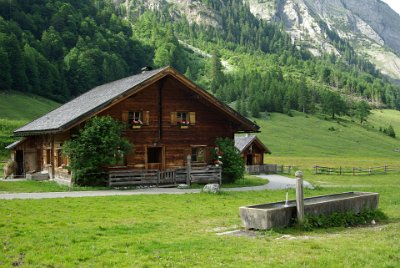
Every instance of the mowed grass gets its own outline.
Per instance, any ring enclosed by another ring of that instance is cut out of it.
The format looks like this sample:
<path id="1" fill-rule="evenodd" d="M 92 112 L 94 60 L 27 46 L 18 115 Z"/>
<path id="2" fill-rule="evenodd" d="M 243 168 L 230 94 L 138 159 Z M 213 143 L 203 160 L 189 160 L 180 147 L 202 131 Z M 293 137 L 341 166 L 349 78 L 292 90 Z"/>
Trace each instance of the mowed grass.
<path id="1" fill-rule="evenodd" d="M 300 267 L 398 267 L 400 263 L 400 221 L 399 174 L 357 177 L 321 176 L 306 174 L 307 179 L 313 182 L 323 182 L 327 187 L 319 187 L 315 190 L 305 190 L 305 195 L 310 196 L 334 193 L 352 190 L 363 191 L 376 191 L 380 193 L 380 207 L 390 218 L 388 223 L 356 228 L 334 228 L 305 232 L 294 229 L 287 229 L 258 232 L 253 237 L 217 235 L 217 233 L 240 228 L 241 224 L 238 208 L 245 205 L 279 201 L 284 199 L 286 191 L 238 192 L 230 192 L 217 195 L 201 194 L 74 198 L 38 200 L 23 200 L 1 201 L 0 207 L 0 240 L 2 247 L 0 254 L 0 266 L 9 267 L 18 262 L 24 267 Z M 294 199 L 294 190 L 289 190 L 289 197 Z M 292 239 L 287 239 L 284 235 L 290 235 Z"/>
<path id="2" fill-rule="evenodd" d="M 34 95 L 23 94 L 16 92 L 0 92 L 0 118 L 2 119 L 27 121 L 35 119 L 40 116 L 58 107 L 60 104 L 50 100 Z"/>
<path id="3" fill-rule="evenodd" d="M 30 121 L 54 109 L 60 105 L 55 102 L 38 96 L 22 94 L 17 92 L 0 92 L 0 161 L 9 158 L 9 152 L 4 147 L 19 139 L 12 136 L 14 130 L 24 125 Z"/>
<path id="4" fill-rule="evenodd" d="M 326 119 L 322 116 L 314 115 L 306 115 L 302 113 L 295 112 L 293 118 L 283 114 L 272 113 L 269 119 L 255 119 L 261 127 L 262 132 L 258 134 L 260 138 L 273 153 L 265 157 L 265 162 L 291 165 L 295 165 L 301 168 L 312 168 L 313 165 L 344 166 L 359 166 L 364 167 L 384 165 L 399 165 L 400 151 L 400 141 L 399 137 L 391 138 L 379 131 L 379 127 L 387 126 L 390 121 L 400 137 L 400 111 L 388 110 L 383 111 L 374 111 L 368 120 L 368 124 L 361 125 L 357 122 L 352 121 L 351 118 L 344 117 L 337 120 Z"/>

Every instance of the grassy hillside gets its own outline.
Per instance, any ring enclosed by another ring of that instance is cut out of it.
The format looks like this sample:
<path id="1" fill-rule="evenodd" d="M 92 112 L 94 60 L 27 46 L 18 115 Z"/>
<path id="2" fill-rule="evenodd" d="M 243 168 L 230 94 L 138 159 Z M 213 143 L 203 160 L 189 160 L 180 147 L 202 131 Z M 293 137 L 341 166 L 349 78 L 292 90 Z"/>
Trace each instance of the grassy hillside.
<path id="1" fill-rule="evenodd" d="M 8 152 L 3 148 L 17 139 L 12 136 L 13 130 L 42 115 L 59 106 L 59 104 L 44 98 L 33 95 L 25 95 L 13 92 L 9 93 L 0 92 L 0 160 L 4 159 L 8 157 Z"/>
<path id="2" fill-rule="evenodd" d="M 295 112 L 293 118 L 283 114 L 272 113 L 267 119 L 257 120 L 257 122 L 261 127 L 262 132 L 258 134 L 261 139 L 272 151 L 272 155 L 267 157 L 266 161 L 272 163 L 281 163 L 304 166 L 308 168 L 315 164 L 328 164 L 336 166 L 341 165 L 350 166 L 355 162 L 360 163 L 360 158 L 364 162 L 366 166 L 373 165 L 389 164 L 398 162 L 400 155 L 396 150 L 400 148 L 400 138 L 391 138 L 379 131 L 379 127 L 386 127 L 390 124 L 393 126 L 398 136 L 400 135 L 400 112 L 392 110 L 377 110 L 372 113 L 368 120 L 367 124 L 361 125 L 357 122 L 352 121 L 351 118 L 342 118 L 338 120 L 333 120 L 327 119 L 323 116 L 313 116 Z M 314 159 L 319 159 L 317 163 Z"/>
<path id="3" fill-rule="evenodd" d="M 14 92 L 12 93 L 8 93 L 0 92 L 0 118 L 5 119 L 14 120 L 29 121 L 34 119 L 42 115 L 59 106 L 59 104 L 55 102 L 38 96 L 32 95 L 28 95 Z"/>

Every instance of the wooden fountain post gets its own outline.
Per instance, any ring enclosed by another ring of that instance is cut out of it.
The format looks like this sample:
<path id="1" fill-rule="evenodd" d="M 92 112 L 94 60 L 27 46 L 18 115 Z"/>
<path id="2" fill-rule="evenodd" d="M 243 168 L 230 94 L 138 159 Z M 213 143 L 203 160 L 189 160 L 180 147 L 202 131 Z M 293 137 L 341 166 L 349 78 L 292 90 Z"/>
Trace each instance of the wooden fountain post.
<path id="1" fill-rule="evenodd" d="M 304 201 L 303 182 L 303 175 L 302 171 L 297 171 L 295 172 L 296 182 L 296 203 L 297 219 L 299 224 L 302 225 L 304 221 Z"/>

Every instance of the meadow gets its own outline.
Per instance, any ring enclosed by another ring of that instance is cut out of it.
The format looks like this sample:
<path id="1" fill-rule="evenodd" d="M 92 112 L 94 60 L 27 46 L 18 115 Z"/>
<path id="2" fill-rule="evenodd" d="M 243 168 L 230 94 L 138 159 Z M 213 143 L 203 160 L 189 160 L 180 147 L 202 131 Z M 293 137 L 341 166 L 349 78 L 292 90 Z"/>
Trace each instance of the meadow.
<path id="1" fill-rule="evenodd" d="M 257 232 L 252 232 L 250 236 L 240 236 L 218 235 L 218 233 L 241 228 L 238 207 L 245 205 L 284 200 L 285 191 L 240 192 L 226 192 L 218 195 L 200 194 L 115 197 L 70 198 L 45 200 L 25 200 L 1 201 L 0 206 L 0 239 L 3 247 L 0 253 L 0 266 L 45 267 L 264 267 L 397 267 L 400 263 L 400 225 L 399 174 L 357 177 L 321 176 L 306 174 L 306 179 L 320 186 L 313 190 L 306 190 L 305 195 L 310 196 L 355 190 L 360 191 L 375 191 L 380 193 L 380 208 L 390 217 L 388 222 L 354 228 L 339 228 L 319 229 L 307 232 L 292 228 Z M 294 198 L 294 190 L 289 190 L 289 198 Z"/>
<path id="2" fill-rule="evenodd" d="M 256 119 L 263 128 L 259 136 L 273 153 L 264 159 L 269 163 L 288 164 L 304 171 L 306 180 L 314 184 L 316 189 L 305 189 L 305 197 L 349 191 L 371 191 L 380 193 L 380 209 L 389 217 L 389 221 L 357 227 L 343 227 L 305 231 L 295 228 L 289 228 L 247 233 L 241 236 L 223 235 L 219 234 L 231 230 L 242 230 L 239 212 L 239 206 L 285 200 L 286 190 L 251 192 L 224 192 L 218 195 L 204 194 L 70 198 L 39 200 L 1 200 L 0 205 L 0 266 L 12 267 L 206 267 L 400 267 L 400 172 L 369 176 L 314 175 L 311 168 L 315 164 L 333 166 L 355 166 L 366 167 L 386 164 L 399 166 L 400 153 L 394 150 L 400 147 L 400 138 L 393 139 L 380 132 L 379 128 L 391 123 L 400 136 L 400 111 L 373 111 L 367 123 L 362 125 L 345 117 L 335 121 L 327 120 L 322 116 L 294 113 L 294 117 L 280 114 L 272 114 L 266 119 Z M 5 191 L 27 191 L 12 186 Z M 289 198 L 295 199 L 295 190 L 289 190 Z M 31 191 L 40 191 L 47 188 L 39 187 Z"/>

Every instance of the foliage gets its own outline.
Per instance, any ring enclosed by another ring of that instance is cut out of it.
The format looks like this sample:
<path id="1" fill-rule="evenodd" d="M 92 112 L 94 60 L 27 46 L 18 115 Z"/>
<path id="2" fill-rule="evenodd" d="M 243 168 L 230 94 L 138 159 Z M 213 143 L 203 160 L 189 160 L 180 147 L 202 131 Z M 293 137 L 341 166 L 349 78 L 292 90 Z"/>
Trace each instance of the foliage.
<path id="1" fill-rule="evenodd" d="M 116 164 L 120 158 L 129 153 L 132 148 L 128 140 L 121 136 L 124 125 L 109 116 L 103 116 L 101 117 L 94 117 L 88 121 L 84 127 L 80 130 L 79 134 L 72 137 L 72 140 L 66 142 L 63 147 L 63 153 L 68 156 L 71 162 L 70 167 L 72 171 L 74 181 L 79 185 L 100 185 L 104 184 L 104 171 L 108 166 Z"/>
<path id="2" fill-rule="evenodd" d="M 149 65 L 152 59 L 147 56 L 148 48 L 137 41 L 133 36 L 131 26 L 118 16 L 114 5 L 108 1 L 69 1 L 59 0 L 55 1 L 39 0 L 33 3 L 28 1 L 0 1 L 0 58 L 2 63 L 0 69 L 0 89 L 34 93 L 58 101 L 65 101 L 84 92 L 97 85 L 118 79 L 139 71 L 142 66 Z"/>
<path id="3" fill-rule="evenodd" d="M 366 118 L 370 115 L 370 111 L 371 109 L 369 105 L 366 101 L 362 100 L 363 101 L 359 101 L 356 105 L 355 113 L 356 117 L 360 119 L 360 123 L 362 123 L 368 119 Z"/>
<path id="4" fill-rule="evenodd" d="M 243 160 L 241 157 L 240 153 L 234 144 L 234 141 L 228 138 L 218 138 L 216 141 L 216 145 L 221 153 L 222 169 L 222 175 L 223 183 L 230 183 L 238 180 L 243 178 L 245 169 Z"/>
<path id="5" fill-rule="evenodd" d="M 384 221 L 388 219 L 387 215 L 382 211 L 378 209 L 364 209 L 359 213 L 354 213 L 350 212 L 342 213 L 333 213 L 328 216 L 318 215 L 320 216 L 306 215 L 304 221 L 303 228 L 307 230 L 311 230 L 315 228 L 345 227 L 358 226 L 360 225 L 371 224 L 371 221 L 380 222 Z"/>
<path id="6" fill-rule="evenodd" d="M 328 91 L 327 91 L 322 94 L 322 104 L 321 102 L 323 112 L 332 116 L 332 119 L 335 119 L 335 115 L 340 115 L 345 114 L 348 108 L 345 101 L 342 98 L 339 94 L 334 92 Z"/>
<path id="7" fill-rule="evenodd" d="M 236 102 L 242 113 L 260 117 L 266 112 L 281 112 L 290 114 L 291 109 L 313 114 L 322 102 L 323 92 L 334 89 L 343 96 L 356 95 L 391 108 L 400 109 L 400 87 L 392 83 L 376 71 L 372 65 L 358 56 L 349 44 L 322 22 L 321 26 L 327 37 L 342 55 L 338 56 L 332 54 L 314 57 L 304 48 L 292 43 L 290 36 L 286 34 L 280 25 L 259 20 L 251 12 L 248 4 L 240 0 L 212 0 L 202 1 L 220 20 L 220 25 L 214 27 L 203 24 L 189 23 L 185 17 L 176 16 L 175 5 L 160 5 L 160 9 L 149 10 L 144 1 L 133 1 L 127 6 L 121 1 L 98 0 L 92 1 L 39 0 L 32 3 L 25 1 L 4 1 L 0 3 L 0 90 L 14 90 L 33 93 L 63 102 L 84 92 L 95 86 L 139 72 L 141 67 L 153 65 L 157 67 L 169 65 L 186 74 L 200 86 L 213 91 L 217 97 L 228 103 Z M 190 44 L 213 56 L 209 57 L 201 53 L 193 53 Z M 223 69 L 222 60 L 229 63 L 233 68 Z"/>
<path id="8" fill-rule="evenodd" d="M 380 131 L 381 131 L 390 137 L 395 138 L 396 138 L 396 134 L 394 129 L 392 125 L 390 125 L 386 128 L 381 129 L 383 128 L 381 126 Z"/>

